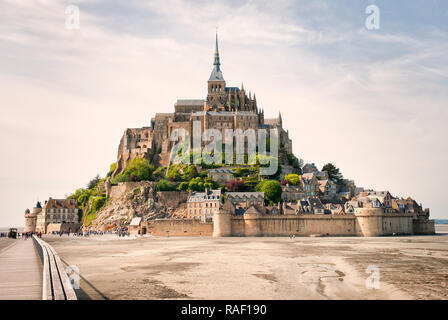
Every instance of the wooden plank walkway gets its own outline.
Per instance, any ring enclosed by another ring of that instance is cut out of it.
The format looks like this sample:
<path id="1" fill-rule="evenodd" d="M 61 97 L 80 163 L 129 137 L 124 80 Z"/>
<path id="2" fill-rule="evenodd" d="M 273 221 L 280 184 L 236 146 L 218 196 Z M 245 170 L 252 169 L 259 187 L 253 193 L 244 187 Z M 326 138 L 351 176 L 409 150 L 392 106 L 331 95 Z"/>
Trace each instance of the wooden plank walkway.
<path id="1" fill-rule="evenodd" d="M 26 240 L 22 239 L 17 239 L 13 245 L 9 246 L 0 252 L 0 300 L 42 300 L 42 264 L 34 245 L 32 237 Z"/>

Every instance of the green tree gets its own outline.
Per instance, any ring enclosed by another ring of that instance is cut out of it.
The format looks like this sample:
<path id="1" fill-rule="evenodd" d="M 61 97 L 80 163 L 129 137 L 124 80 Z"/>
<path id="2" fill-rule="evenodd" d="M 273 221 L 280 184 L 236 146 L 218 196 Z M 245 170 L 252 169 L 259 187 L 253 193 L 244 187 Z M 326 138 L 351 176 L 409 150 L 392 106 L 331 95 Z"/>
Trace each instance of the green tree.
<path id="1" fill-rule="evenodd" d="M 154 170 L 154 167 L 150 164 L 149 163 L 147 159 L 141 158 L 136 158 L 129 162 L 123 174 L 129 178 L 131 175 L 134 176 L 136 181 L 141 181 L 152 180 L 152 174 Z"/>
<path id="2" fill-rule="evenodd" d="M 167 167 L 159 166 L 153 173 L 153 175 L 156 180 L 160 180 L 165 178 L 166 168 Z"/>
<path id="3" fill-rule="evenodd" d="M 189 182 L 189 185 L 188 190 L 195 191 L 204 191 L 205 187 L 204 185 L 204 181 L 201 177 L 197 177 L 193 179 Z"/>
<path id="4" fill-rule="evenodd" d="M 184 181 L 189 181 L 199 176 L 198 170 L 197 169 L 195 165 L 189 165 L 183 170 L 182 179 Z"/>
<path id="5" fill-rule="evenodd" d="M 105 194 L 102 194 L 98 196 L 94 198 L 93 198 L 91 207 L 90 212 L 91 213 L 95 213 L 102 209 L 105 205 L 107 201 L 106 196 Z"/>
<path id="6" fill-rule="evenodd" d="M 181 182 L 177 188 L 178 191 L 187 191 L 189 186 L 189 183 L 187 182 Z"/>
<path id="7" fill-rule="evenodd" d="M 107 177 L 110 177 L 115 170 L 117 165 L 115 162 L 110 165 L 110 169 L 108 173 L 107 172 Z"/>
<path id="8" fill-rule="evenodd" d="M 112 179 L 111 178 L 111 183 L 114 184 L 118 184 L 120 182 L 128 182 L 128 176 L 123 173 L 121 173 L 117 175 Z"/>
<path id="9" fill-rule="evenodd" d="M 232 171 L 234 171 L 234 175 L 237 177 L 245 177 L 249 175 L 250 173 L 250 169 L 248 168 L 237 168 Z"/>
<path id="10" fill-rule="evenodd" d="M 162 179 L 156 185 L 156 191 L 175 191 L 176 188 L 173 183 L 168 180 Z"/>
<path id="11" fill-rule="evenodd" d="M 77 197 L 78 203 L 82 209 L 83 208 L 87 205 L 87 204 L 89 200 L 89 195 L 86 193 L 81 194 L 78 198 Z"/>
<path id="12" fill-rule="evenodd" d="M 297 158 L 294 154 L 290 153 L 292 154 L 287 154 L 288 164 L 292 166 L 300 171 L 303 166 L 303 159 L 301 159 Z"/>
<path id="13" fill-rule="evenodd" d="M 260 182 L 257 176 L 249 176 L 245 178 L 243 178 L 243 179 L 245 186 L 245 188 L 249 191 L 253 191 L 258 183 Z"/>
<path id="14" fill-rule="evenodd" d="M 101 177 L 97 174 L 93 179 L 89 181 L 87 185 L 87 189 L 91 190 L 92 189 L 96 187 L 101 180 Z"/>
<path id="15" fill-rule="evenodd" d="M 300 176 L 297 174 L 289 174 L 285 176 L 285 180 L 287 180 L 293 185 L 298 185 L 300 182 Z"/>
<path id="16" fill-rule="evenodd" d="M 173 181 L 177 181 L 181 180 L 181 175 L 177 166 L 175 165 L 173 165 L 169 167 L 168 172 L 166 176 L 169 179 Z"/>
<path id="17" fill-rule="evenodd" d="M 343 177 L 339 169 L 335 165 L 331 163 L 328 163 L 324 165 L 321 171 L 327 171 L 329 179 L 331 180 L 335 183 L 339 185 L 342 181 Z"/>
<path id="18" fill-rule="evenodd" d="M 277 203 L 281 201 L 281 197 L 282 191 L 281 186 L 279 182 L 275 180 L 267 180 L 259 183 L 256 187 L 256 191 L 263 192 L 264 192 L 264 197 L 267 202 L 270 202 Z"/>

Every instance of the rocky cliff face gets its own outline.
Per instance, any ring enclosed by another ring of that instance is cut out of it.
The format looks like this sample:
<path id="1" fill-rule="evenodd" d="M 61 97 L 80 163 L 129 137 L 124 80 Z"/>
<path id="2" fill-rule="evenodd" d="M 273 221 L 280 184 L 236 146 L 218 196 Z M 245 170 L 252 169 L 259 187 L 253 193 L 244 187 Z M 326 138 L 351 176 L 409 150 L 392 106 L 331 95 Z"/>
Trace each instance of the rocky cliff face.
<path id="1" fill-rule="evenodd" d="M 152 182 L 144 182 L 140 183 L 134 183 L 129 191 L 129 185 L 122 185 L 111 188 L 116 188 L 106 205 L 99 211 L 97 212 L 96 217 L 89 226 L 84 226 L 83 230 L 102 230 L 100 231 L 114 230 L 128 226 L 131 220 L 135 216 L 142 217 L 144 221 L 160 218 L 164 218 L 168 215 L 171 218 L 183 216 L 186 208 L 186 204 L 182 202 L 179 206 L 176 202 L 161 201 L 160 193 L 155 193 Z"/>

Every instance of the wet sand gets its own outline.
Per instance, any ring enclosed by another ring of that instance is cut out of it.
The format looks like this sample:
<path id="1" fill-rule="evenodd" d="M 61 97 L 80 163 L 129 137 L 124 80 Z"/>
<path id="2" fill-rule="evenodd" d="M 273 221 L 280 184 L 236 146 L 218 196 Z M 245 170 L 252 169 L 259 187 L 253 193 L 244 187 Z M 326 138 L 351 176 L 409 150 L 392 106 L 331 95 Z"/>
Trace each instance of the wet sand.
<path id="1" fill-rule="evenodd" d="M 50 236 L 44 237 L 67 263 L 78 266 L 83 277 L 109 299 L 448 299 L 448 226 L 438 227 L 439 234 L 432 236 L 386 237 L 364 238 L 359 237 L 285 238 L 270 237 L 254 238 L 162 237 L 118 238 L 114 236 L 101 236 L 85 239 Z M 372 274 L 365 271 L 369 266 L 374 270 L 378 267 L 379 275 L 379 288 L 366 288 L 366 282 Z"/>

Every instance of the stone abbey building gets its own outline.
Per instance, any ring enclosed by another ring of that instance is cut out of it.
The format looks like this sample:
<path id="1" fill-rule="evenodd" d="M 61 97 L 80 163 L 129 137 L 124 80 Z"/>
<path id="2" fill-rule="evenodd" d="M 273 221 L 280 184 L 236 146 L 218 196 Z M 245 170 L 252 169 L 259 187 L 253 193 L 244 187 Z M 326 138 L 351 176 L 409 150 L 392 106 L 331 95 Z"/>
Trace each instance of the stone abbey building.
<path id="1" fill-rule="evenodd" d="M 216 35 L 216 46 L 213 67 L 208 83 L 208 93 L 206 99 L 184 100 L 177 100 L 174 107 L 174 113 L 156 113 L 149 126 L 141 128 L 126 129 L 119 145 L 117 164 L 113 176 L 123 171 L 129 161 L 137 157 L 145 158 L 157 166 L 165 166 L 169 165 L 170 153 L 175 143 L 169 140 L 173 130 L 181 128 L 185 129 L 189 136 L 193 137 L 193 121 L 200 121 L 201 133 L 208 129 L 216 129 L 221 130 L 222 137 L 224 137 L 225 129 L 240 130 L 254 129 L 256 136 L 260 128 L 266 129 L 269 136 L 269 129 L 278 129 L 279 143 L 288 153 L 292 153 L 292 142 L 289 138 L 288 132 L 283 129 L 280 111 L 277 118 L 269 119 L 264 119 L 264 110 L 258 107 L 256 97 L 242 87 L 227 87 L 222 73 L 218 45 L 218 39 Z"/>

